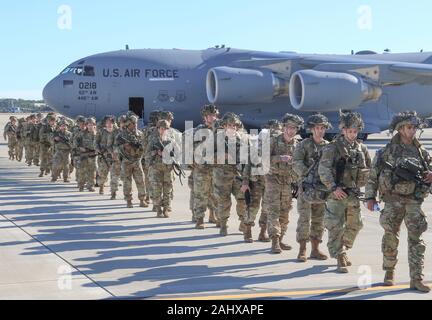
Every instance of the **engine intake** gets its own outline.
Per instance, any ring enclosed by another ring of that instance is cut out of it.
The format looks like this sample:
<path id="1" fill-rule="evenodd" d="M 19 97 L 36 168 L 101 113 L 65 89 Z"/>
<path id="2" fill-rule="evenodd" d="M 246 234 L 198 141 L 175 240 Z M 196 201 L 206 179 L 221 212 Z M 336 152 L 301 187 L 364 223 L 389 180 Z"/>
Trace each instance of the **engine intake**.
<path id="1" fill-rule="evenodd" d="M 272 102 L 276 96 L 288 96 L 289 92 L 289 83 L 283 79 L 276 77 L 273 72 L 266 70 L 259 70 L 225 67 L 216 67 L 208 70 L 206 87 L 208 99 L 212 104 L 244 104 L 267 103 Z"/>
<path id="2" fill-rule="evenodd" d="M 350 110 L 358 108 L 362 103 L 373 100 L 378 100 L 382 94 L 382 89 L 378 86 L 368 82 L 360 76 L 346 73 L 326 72 L 311 70 L 301 70 L 292 75 L 290 83 L 290 100 L 293 107 L 298 110 L 307 111 L 336 111 L 340 109 L 345 109 Z"/>

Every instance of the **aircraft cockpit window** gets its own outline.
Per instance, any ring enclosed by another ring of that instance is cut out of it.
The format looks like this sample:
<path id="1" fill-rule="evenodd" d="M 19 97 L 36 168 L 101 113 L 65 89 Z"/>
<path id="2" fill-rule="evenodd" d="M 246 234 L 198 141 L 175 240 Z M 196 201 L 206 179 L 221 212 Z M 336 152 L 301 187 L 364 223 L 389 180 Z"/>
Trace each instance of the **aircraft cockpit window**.
<path id="1" fill-rule="evenodd" d="M 93 76 L 91 77 L 95 76 L 95 74 L 94 67 L 92 66 L 84 66 L 84 76 Z"/>
<path id="2" fill-rule="evenodd" d="M 83 71 L 83 68 L 81 67 L 68 67 L 62 71 L 61 74 L 70 74 L 72 73 L 78 75 L 82 75 Z"/>

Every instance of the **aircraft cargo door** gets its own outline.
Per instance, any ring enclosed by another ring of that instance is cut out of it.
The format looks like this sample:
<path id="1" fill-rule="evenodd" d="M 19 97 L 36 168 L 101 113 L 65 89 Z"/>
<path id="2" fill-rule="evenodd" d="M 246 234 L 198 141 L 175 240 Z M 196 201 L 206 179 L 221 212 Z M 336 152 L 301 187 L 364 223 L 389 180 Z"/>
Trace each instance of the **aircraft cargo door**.
<path id="1" fill-rule="evenodd" d="M 131 111 L 138 115 L 140 119 L 143 119 L 144 117 L 144 98 L 142 97 L 130 97 L 129 100 L 129 111 Z"/>

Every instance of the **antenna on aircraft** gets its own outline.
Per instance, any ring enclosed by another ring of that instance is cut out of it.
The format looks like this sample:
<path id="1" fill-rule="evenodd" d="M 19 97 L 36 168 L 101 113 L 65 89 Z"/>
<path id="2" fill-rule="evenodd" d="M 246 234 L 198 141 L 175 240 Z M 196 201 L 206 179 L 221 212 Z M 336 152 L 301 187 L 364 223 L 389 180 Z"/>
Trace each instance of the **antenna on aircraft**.
<path id="1" fill-rule="evenodd" d="M 386 53 L 390 53 L 392 51 L 388 48 L 387 48 L 383 51 Z"/>
<path id="2" fill-rule="evenodd" d="M 126 43 L 126 48 L 124 49 L 129 50 L 130 50 L 129 47 L 128 43 L 127 45 Z"/>

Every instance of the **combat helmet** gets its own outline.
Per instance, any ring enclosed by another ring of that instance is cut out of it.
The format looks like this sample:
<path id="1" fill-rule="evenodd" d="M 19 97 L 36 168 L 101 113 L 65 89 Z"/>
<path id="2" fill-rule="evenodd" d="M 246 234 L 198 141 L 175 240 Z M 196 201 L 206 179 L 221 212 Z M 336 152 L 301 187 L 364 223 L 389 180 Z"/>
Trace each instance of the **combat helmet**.
<path id="1" fill-rule="evenodd" d="M 126 126 L 128 126 L 133 123 L 133 124 L 137 124 L 138 122 L 138 117 L 133 115 L 132 115 L 128 117 L 127 116 L 125 123 Z"/>
<path id="2" fill-rule="evenodd" d="M 390 125 L 389 131 L 392 133 L 399 130 L 399 129 L 405 125 L 413 125 L 417 128 L 421 129 L 425 127 L 425 125 L 423 121 L 418 116 L 416 111 L 404 111 L 406 112 L 402 112 L 395 115 L 394 116 Z"/>
<path id="3" fill-rule="evenodd" d="M 229 112 L 225 114 L 221 120 L 221 125 L 224 126 L 231 124 L 236 126 L 239 128 L 243 127 L 242 126 L 242 123 L 239 117 L 239 116 L 234 113 L 230 112 Z"/>
<path id="4" fill-rule="evenodd" d="M 361 116 L 359 112 L 354 112 L 348 111 L 350 112 L 341 112 L 340 115 L 340 122 L 339 127 L 341 130 L 343 129 L 358 128 L 361 132 L 364 128 L 364 123 Z"/>
<path id="5" fill-rule="evenodd" d="M 303 118 L 297 115 L 287 113 L 282 119 L 282 123 L 284 126 L 288 126 L 288 125 L 296 127 L 299 131 L 304 126 L 304 122 Z"/>
<path id="6" fill-rule="evenodd" d="M 157 124 L 157 128 L 161 128 L 168 129 L 170 128 L 169 124 L 167 120 L 159 120 Z"/>
<path id="7" fill-rule="evenodd" d="M 281 131 L 282 129 L 282 125 L 280 121 L 275 119 L 270 119 L 272 120 L 266 121 L 268 122 L 264 124 L 262 128 L 264 129 L 268 129 L 272 131 Z"/>
<path id="8" fill-rule="evenodd" d="M 206 105 L 202 108 L 201 113 L 202 117 L 204 117 L 208 115 L 214 115 L 219 116 L 220 113 L 218 108 L 214 105 L 212 104 L 208 104 L 210 105 Z"/>
<path id="9" fill-rule="evenodd" d="M 84 116 L 80 115 L 76 118 L 76 123 L 79 124 L 85 123 L 86 120 Z"/>
<path id="10" fill-rule="evenodd" d="M 87 124 L 91 124 L 96 125 L 96 119 L 94 118 L 87 118 L 85 121 L 86 126 Z"/>
<path id="11" fill-rule="evenodd" d="M 9 120 L 12 122 L 13 121 L 17 121 L 17 118 L 14 116 L 10 116 Z"/>
<path id="12" fill-rule="evenodd" d="M 159 116 L 161 120 L 173 121 L 174 119 L 174 114 L 172 112 L 168 111 L 161 111 Z"/>
<path id="13" fill-rule="evenodd" d="M 158 120 L 159 122 L 160 114 L 162 112 L 158 111 L 152 111 L 149 115 L 149 123 L 153 125 L 153 126 L 157 126 Z"/>
<path id="14" fill-rule="evenodd" d="M 326 127 L 326 129 L 328 129 L 332 128 L 332 126 L 327 117 L 322 114 L 318 113 L 319 114 L 314 114 L 308 117 L 307 122 L 306 120 L 306 125 L 308 129 L 312 129 L 313 127 L 317 125 L 321 125 Z"/>

